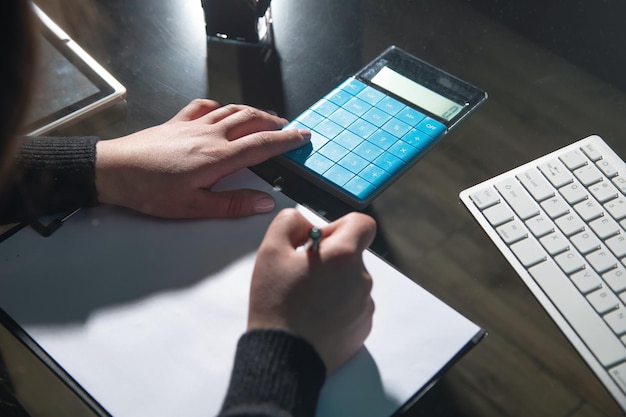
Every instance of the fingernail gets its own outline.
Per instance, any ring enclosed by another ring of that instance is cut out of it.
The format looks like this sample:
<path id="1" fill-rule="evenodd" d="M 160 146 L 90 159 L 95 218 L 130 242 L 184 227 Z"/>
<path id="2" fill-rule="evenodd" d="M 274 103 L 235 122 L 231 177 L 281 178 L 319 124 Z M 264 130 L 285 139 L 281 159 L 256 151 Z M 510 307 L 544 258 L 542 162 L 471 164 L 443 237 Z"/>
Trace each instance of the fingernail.
<path id="1" fill-rule="evenodd" d="M 273 199 L 269 197 L 263 197 L 256 201 L 254 207 L 255 213 L 260 214 L 269 212 L 273 210 L 275 206 L 275 203 Z"/>
<path id="2" fill-rule="evenodd" d="M 305 138 L 303 139 L 307 139 L 307 140 L 311 138 L 311 134 L 310 130 L 306 129 L 299 129 L 299 133 Z"/>

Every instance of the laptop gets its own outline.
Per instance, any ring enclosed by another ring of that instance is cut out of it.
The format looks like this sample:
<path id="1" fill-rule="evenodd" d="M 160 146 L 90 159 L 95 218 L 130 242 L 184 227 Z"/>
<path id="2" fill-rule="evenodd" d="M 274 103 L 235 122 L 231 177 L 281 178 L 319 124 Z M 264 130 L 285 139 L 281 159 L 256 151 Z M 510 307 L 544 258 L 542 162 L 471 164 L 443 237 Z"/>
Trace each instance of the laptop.
<path id="1" fill-rule="evenodd" d="M 30 111 L 27 115 L 23 133 L 32 136 L 45 134 L 68 126 L 124 100 L 126 96 L 126 88 L 102 66 L 75 42 L 37 6 L 33 5 L 34 11 L 41 22 L 38 53 L 40 54 L 38 78 L 33 94 Z"/>

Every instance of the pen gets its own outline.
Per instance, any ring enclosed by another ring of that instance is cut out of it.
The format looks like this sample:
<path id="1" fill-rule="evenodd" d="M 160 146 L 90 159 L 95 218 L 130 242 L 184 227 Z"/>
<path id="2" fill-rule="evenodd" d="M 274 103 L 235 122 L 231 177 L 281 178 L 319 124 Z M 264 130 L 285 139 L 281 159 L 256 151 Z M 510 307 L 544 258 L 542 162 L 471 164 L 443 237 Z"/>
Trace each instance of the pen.
<path id="1" fill-rule="evenodd" d="M 322 238 L 322 232 L 320 228 L 313 226 L 309 231 L 307 241 L 296 249 L 298 251 L 306 251 L 317 252 L 319 248 L 320 242 Z"/>
<path id="2" fill-rule="evenodd" d="M 309 238 L 311 243 L 308 249 L 315 252 L 319 249 L 319 245 L 322 238 L 322 234 L 321 230 L 317 227 L 313 226 L 309 232 Z"/>

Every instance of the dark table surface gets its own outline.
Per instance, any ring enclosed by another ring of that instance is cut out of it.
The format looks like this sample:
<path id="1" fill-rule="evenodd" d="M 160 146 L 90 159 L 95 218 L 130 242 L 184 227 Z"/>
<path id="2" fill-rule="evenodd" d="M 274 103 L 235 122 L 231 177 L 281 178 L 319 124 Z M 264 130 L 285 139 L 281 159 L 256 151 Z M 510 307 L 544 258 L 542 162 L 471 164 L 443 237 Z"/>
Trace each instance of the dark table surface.
<path id="1" fill-rule="evenodd" d="M 531 1 L 510 5 L 494 0 L 409 0 L 275 1 L 272 7 L 277 61 L 262 69 L 237 65 L 235 57 L 213 48 L 207 49 L 201 0 L 99 1 L 102 27 L 88 31 L 66 27 L 76 40 L 117 77 L 128 89 L 127 103 L 104 120 L 81 124 L 73 130 L 112 138 L 164 122 L 195 97 L 214 98 L 224 103 L 235 101 L 271 109 L 291 119 L 392 43 L 488 91 L 489 101 L 366 209 L 378 220 L 379 232 L 374 249 L 414 280 L 486 329 L 489 335 L 447 373 L 408 414 L 435 416 L 618 416 L 621 411 L 458 200 L 459 191 L 590 134 L 599 134 L 619 153 L 626 156 L 624 115 L 626 110 L 624 50 L 619 16 L 623 16 L 624 6 L 610 2 Z M 332 219 L 348 209 L 293 178 L 287 178 L 286 191 Z M 282 173 L 268 163 L 257 171 L 269 179 Z M 49 0 L 40 2 L 54 17 Z"/>

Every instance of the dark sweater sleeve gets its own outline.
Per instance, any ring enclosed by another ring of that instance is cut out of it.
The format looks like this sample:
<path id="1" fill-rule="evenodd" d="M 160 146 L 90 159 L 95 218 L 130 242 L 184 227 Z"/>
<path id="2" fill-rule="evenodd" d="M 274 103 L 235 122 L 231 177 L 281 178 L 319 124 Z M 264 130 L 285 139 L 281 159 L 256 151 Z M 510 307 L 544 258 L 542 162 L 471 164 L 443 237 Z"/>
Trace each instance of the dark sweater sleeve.
<path id="1" fill-rule="evenodd" d="M 15 165 L 0 191 L 0 223 L 29 222 L 43 215 L 67 211 L 80 207 L 89 207 L 97 204 L 97 194 L 95 182 L 96 143 L 98 139 L 94 137 L 28 137 L 22 139 L 21 146 L 15 158 Z"/>
<path id="2" fill-rule="evenodd" d="M 325 366 L 315 349 L 303 339 L 281 330 L 254 330 L 244 334 L 239 340 L 229 388 L 219 417 L 314 417 L 320 391 L 325 379 Z"/>

